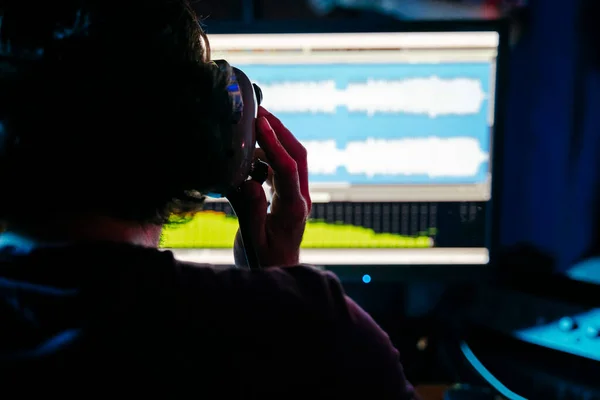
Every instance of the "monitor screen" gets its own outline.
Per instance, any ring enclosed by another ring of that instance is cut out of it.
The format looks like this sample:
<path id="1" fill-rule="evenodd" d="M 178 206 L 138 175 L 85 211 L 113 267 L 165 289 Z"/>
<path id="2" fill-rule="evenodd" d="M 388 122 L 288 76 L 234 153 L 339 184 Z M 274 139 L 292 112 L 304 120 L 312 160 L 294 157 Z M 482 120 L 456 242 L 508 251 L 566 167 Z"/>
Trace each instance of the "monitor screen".
<path id="1" fill-rule="evenodd" d="M 301 262 L 319 265 L 385 265 L 486 264 L 489 260 L 488 235 L 490 220 L 487 210 L 491 197 L 492 174 L 491 159 L 497 57 L 499 48 L 499 32 L 464 32 L 281 34 L 224 34 L 210 36 L 214 59 L 225 59 L 242 70 L 263 89 L 265 107 L 278 116 L 307 148 L 311 194 L 314 204 L 302 245 Z M 227 201 L 209 200 L 204 211 L 188 223 L 165 228 L 161 246 L 173 249 L 179 259 L 218 264 L 233 264 L 232 245 L 238 224 Z"/>

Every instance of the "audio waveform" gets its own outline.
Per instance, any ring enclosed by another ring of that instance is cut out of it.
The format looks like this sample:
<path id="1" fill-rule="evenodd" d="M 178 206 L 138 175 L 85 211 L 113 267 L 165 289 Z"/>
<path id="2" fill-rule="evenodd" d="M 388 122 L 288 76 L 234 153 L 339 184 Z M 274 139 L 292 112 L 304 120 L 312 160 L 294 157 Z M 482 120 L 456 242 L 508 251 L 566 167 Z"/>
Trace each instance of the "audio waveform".
<path id="1" fill-rule="evenodd" d="M 306 81 L 266 83 L 256 82 L 264 92 L 264 106 L 275 113 L 322 113 L 335 114 L 338 107 L 344 107 L 350 112 L 361 112 L 371 116 L 377 113 L 408 114 L 426 115 L 432 118 L 449 115 L 473 115 L 479 113 L 487 97 L 480 80 L 465 78 L 443 79 L 436 76 L 426 78 L 413 78 L 401 80 L 381 80 L 369 79 L 365 82 L 349 83 L 345 89 L 338 88 L 334 79 L 315 82 Z"/>
<path id="2" fill-rule="evenodd" d="M 433 239 L 427 236 L 407 236 L 385 233 L 376 233 L 370 229 L 341 223 L 335 224 L 328 224 L 324 222 L 311 220 L 307 224 L 302 244 L 302 248 L 429 248 L 434 246 Z M 232 248 L 235 236 L 239 226 L 237 219 L 220 212 L 206 211 L 197 214 L 188 222 L 180 224 L 168 225 L 163 229 L 160 248 Z"/>
<path id="3" fill-rule="evenodd" d="M 421 175 L 431 177 L 473 177 L 478 175 L 482 163 L 489 161 L 489 154 L 481 150 L 478 139 L 467 137 L 441 138 L 434 137 L 427 138 L 409 138 L 393 140 L 377 139 L 371 138 L 364 141 L 348 142 L 345 149 L 339 149 L 334 140 L 316 141 L 302 141 L 307 151 L 308 157 L 309 173 L 317 175 L 335 175 L 339 168 L 345 168 L 348 173 L 355 175 L 361 174 L 370 177 L 378 175 L 390 176 L 409 175 Z"/>

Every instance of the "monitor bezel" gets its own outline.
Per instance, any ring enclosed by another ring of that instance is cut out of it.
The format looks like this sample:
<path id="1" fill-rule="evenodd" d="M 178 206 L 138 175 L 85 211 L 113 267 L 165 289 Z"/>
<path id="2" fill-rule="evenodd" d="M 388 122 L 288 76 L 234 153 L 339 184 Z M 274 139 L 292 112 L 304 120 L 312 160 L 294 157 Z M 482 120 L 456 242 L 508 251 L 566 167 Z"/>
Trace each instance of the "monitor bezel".
<path id="1" fill-rule="evenodd" d="M 319 266 L 336 273 L 342 280 L 361 282 L 364 275 L 371 275 L 371 282 L 404 281 L 408 279 L 428 280 L 434 277 L 470 280 L 495 275 L 495 261 L 499 250 L 501 229 L 500 201 L 503 193 L 504 135 L 506 94 L 508 77 L 509 23 L 505 20 L 486 21 L 478 20 L 410 21 L 373 20 L 359 20 L 293 21 L 256 21 L 251 24 L 235 22 L 206 22 L 204 27 L 209 39 L 211 34 L 306 34 L 351 33 L 452 32 L 497 32 L 499 36 L 495 93 L 494 127 L 492 131 L 491 152 L 492 184 L 492 194 L 487 210 L 491 224 L 487 224 L 486 241 L 489 245 L 489 264 L 469 265 L 448 264 L 444 265 L 375 265 L 323 265 Z M 485 269 L 485 275 L 477 273 L 481 269 Z"/>

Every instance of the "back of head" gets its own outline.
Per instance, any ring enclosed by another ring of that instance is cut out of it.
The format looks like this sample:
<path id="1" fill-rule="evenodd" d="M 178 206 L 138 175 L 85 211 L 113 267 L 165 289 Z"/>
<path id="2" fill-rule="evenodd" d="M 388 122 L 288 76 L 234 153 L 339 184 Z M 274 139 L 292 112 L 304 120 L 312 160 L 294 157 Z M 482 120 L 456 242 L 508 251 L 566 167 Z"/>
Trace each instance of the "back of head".
<path id="1" fill-rule="evenodd" d="M 69 213 L 97 213 L 139 222 L 162 223 L 171 215 L 197 210 L 203 200 L 201 195 L 222 179 L 219 168 L 230 153 L 231 139 L 223 136 L 222 126 L 230 123 L 231 104 L 226 89 L 228 76 L 209 61 L 208 43 L 195 14 L 186 0 L 77 0 L 47 1 L 0 0 L 0 221 L 22 220 Z"/>

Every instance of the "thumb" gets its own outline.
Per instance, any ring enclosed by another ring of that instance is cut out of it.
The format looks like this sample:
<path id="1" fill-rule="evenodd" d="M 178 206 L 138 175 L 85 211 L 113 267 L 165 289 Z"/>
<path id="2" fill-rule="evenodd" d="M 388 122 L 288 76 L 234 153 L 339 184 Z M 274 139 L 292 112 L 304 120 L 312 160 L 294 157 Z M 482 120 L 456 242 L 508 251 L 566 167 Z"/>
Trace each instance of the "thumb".
<path id="1" fill-rule="evenodd" d="M 246 246 L 251 245 L 257 250 L 263 247 L 266 243 L 266 222 L 268 203 L 262 185 L 254 180 L 247 180 L 242 184 L 237 192 L 228 196 L 228 199 L 234 211 L 238 218 L 243 241 Z"/>

